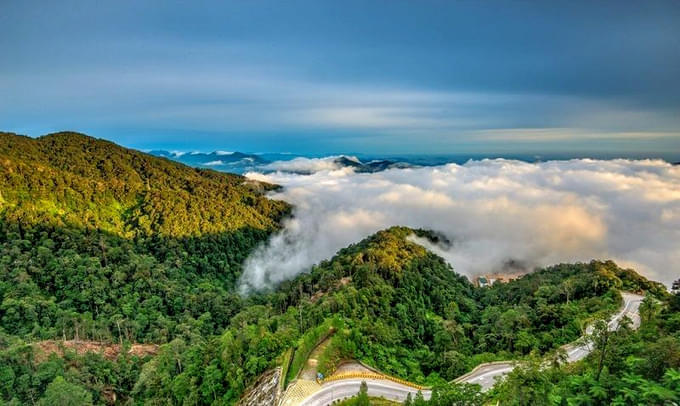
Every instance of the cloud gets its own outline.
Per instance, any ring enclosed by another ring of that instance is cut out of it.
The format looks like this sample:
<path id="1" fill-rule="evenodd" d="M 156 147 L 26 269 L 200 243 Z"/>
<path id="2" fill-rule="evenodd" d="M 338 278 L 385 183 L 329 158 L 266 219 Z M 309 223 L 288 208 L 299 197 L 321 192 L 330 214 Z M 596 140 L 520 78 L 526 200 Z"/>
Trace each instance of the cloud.
<path id="1" fill-rule="evenodd" d="M 343 157 L 338 155 L 339 156 L 331 156 L 320 158 L 312 158 L 300 157 L 285 161 L 276 161 L 263 166 L 262 170 L 273 171 L 291 172 L 301 174 L 309 174 L 321 171 L 330 170 L 337 170 L 342 168 L 342 165 L 337 162 L 337 159 Z M 354 157 L 346 157 L 349 159 L 356 161 L 358 160 Z"/>
<path id="2" fill-rule="evenodd" d="M 283 190 L 271 196 L 295 204 L 294 216 L 286 221 L 284 229 L 247 259 L 242 280 L 242 290 L 268 287 L 308 270 L 310 266 L 332 256 L 340 249 L 386 227 L 398 225 L 431 229 L 444 233 L 453 243 L 449 248 L 429 247 L 442 256 L 460 273 L 470 276 L 502 269 L 508 263 L 521 263 L 530 268 L 564 262 L 612 259 L 626 266 L 632 266 L 647 277 L 669 284 L 680 272 L 680 168 L 659 160 L 577 160 L 530 163 L 500 159 L 494 160 L 470 161 L 466 164 L 391 170 L 370 174 L 355 173 L 351 168 L 337 169 L 320 165 L 318 171 L 310 175 L 277 172 L 269 174 L 249 173 L 248 177 L 284 185 Z"/>
<path id="3" fill-rule="evenodd" d="M 224 163 L 223 161 L 219 160 L 213 160 L 215 161 L 211 161 L 203 163 L 203 165 L 208 166 L 212 166 L 223 165 Z"/>

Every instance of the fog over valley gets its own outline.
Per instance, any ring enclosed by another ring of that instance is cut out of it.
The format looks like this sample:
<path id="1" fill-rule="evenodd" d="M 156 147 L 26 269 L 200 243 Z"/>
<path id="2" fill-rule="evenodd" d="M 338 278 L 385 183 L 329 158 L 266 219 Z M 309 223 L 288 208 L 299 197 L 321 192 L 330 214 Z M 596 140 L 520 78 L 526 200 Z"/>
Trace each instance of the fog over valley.
<path id="1" fill-rule="evenodd" d="M 285 228 L 248 258 L 241 282 L 242 291 L 270 287 L 309 269 L 312 265 L 330 257 L 340 249 L 378 230 L 394 225 L 431 229 L 442 233 L 453 243 L 446 247 L 427 245 L 450 263 L 457 272 L 470 276 L 502 270 L 509 263 L 530 269 L 560 262 L 588 261 L 594 258 L 614 260 L 622 266 L 632 267 L 649 278 L 669 284 L 680 272 L 680 168 L 660 160 L 603 160 L 581 159 L 532 163 L 503 159 L 472 161 L 462 164 L 388 170 L 376 173 L 356 173 L 352 167 L 337 167 L 329 161 L 300 158 L 294 162 L 275 164 L 280 168 L 312 171 L 309 175 L 279 171 L 266 174 L 251 171 L 246 177 L 282 185 L 283 189 L 271 194 L 272 198 L 284 200 L 294 205 L 293 217 L 285 221 Z"/>

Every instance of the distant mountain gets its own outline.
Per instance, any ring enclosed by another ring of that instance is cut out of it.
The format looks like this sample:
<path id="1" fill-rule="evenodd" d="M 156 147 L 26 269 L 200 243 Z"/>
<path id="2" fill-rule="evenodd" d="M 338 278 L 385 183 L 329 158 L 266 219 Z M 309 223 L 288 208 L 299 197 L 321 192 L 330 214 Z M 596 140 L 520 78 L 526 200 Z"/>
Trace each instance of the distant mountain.
<path id="1" fill-rule="evenodd" d="M 341 167 L 351 167 L 355 168 L 355 172 L 364 173 L 372 173 L 397 168 L 407 168 L 415 166 L 406 162 L 400 162 L 389 160 L 374 160 L 364 163 L 354 157 L 342 156 L 335 159 L 334 162 Z"/>
<path id="2" fill-rule="evenodd" d="M 208 153 L 198 152 L 183 152 L 160 150 L 152 150 L 148 154 L 173 160 L 195 167 L 210 168 L 222 171 L 240 173 L 244 172 L 257 166 L 269 163 L 270 162 L 254 154 L 248 154 L 240 152 L 232 152 L 216 151 Z"/>
<path id="3" fill-rule="evenodd" d="M 241 173 L 250 171 L 269 172 L 277 171 L 302 174 L 310 174 L 319 170 L 343 168 L 352 168 L 358 173 L 372 173 L 395 168 L 407 168 L 417 166 L 407 162 L 387 159 L 379 159 L 363 162 L 356 157 L 345 155 L 321 158 L 312 158 L 291 154 L 271 154 L 261 155 L 238 152 L 232 152 L 216 151 L 208 153 L 159 150 L 152 150 L 147 153 L 155 156 L 165 158 L 199 168 L 209 168 L 224 172 Z"/>
<path id="4" fill-rule="evenodd" d="M 414 165 L 407 162 L 402 162 L 386 160 L 375 160 L 364 164 L 364 172 L 377 172 L 390 169 L 400 169 L 416 167 L 418 165 Z"/>

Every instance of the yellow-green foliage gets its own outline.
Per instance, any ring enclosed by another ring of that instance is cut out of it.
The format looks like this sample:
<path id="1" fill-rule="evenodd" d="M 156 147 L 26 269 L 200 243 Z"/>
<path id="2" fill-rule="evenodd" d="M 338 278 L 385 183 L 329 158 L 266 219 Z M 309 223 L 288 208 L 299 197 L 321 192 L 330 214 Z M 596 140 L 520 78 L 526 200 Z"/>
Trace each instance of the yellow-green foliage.
<path id="1" fill-rule="evenodd" d="M 325 376 L 330 376 L 337 368 L 340 362 L 344 360 L 353 358 L 356 354 L 356 346 L 349 338 L 350 330 L 346 329 L 338 330 L 331 338 L 318 359 L 317 369 Z"/>
<path id="2" fill-rule="evenodd" d="M 0 208 L 5 219 L 26 225 L 41 224 L 68 225 L 98 229 L 126 237 L 157 235 L 173 237 L 197 236 L 227 232 L 247 228 L 266 230 L 276 229 L 279 219 L 289 211 L 289 206 L 283 202 L 269 200 L 262 196 L 262 190 L 272 189 L 272 185 L 254 185 L 241 176 L 191 168 L 178 163 L 121 147 L 112 143 L 75 133 L 57 133 L 35 139 L 0 132 L 0 188 L 4 202 Z"/>
<path id="3" fill-rule="evenodd" d="M 330 335 L 344 327 L 344 322 L 338 318 L 334 317 L 326 320 L 315 328 L 311 329 L 300 338 L 298 346 L 295 350 L 295 354 L 291 363 L 287 378 L 288 382 L 294 379 L 298 374 L 304 365 L 314 348 L 330 336 Z"/>

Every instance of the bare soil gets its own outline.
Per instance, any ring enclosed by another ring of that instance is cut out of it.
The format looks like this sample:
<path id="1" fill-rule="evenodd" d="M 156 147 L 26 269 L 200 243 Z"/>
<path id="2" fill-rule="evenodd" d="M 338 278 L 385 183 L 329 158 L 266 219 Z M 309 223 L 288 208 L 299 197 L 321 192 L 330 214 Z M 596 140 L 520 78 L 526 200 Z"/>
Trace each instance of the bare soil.
<path id="1" fill-rule="evenodd" d="M 92 341 L 74 340 L 59 341 L 53 340 L 47 340 L 33 343 L 34 348 L 38 349 L 36 356 L 36 361 L 41 362 L 48 358 L 51 353 L 55 353 L 60 356 L 63 356 L 65 350 L 73 350 L 80 354 L 88 352 L 93 352 L 101 354 L 105 358 L 111 360 L 116 359 L 121 352 L 121 344 L 116 344 Z M 158 350 L 158 345 L 154 344 L 132 344 L 127 354 L 143 357 L 149 355 L 155 355 Z"/>

